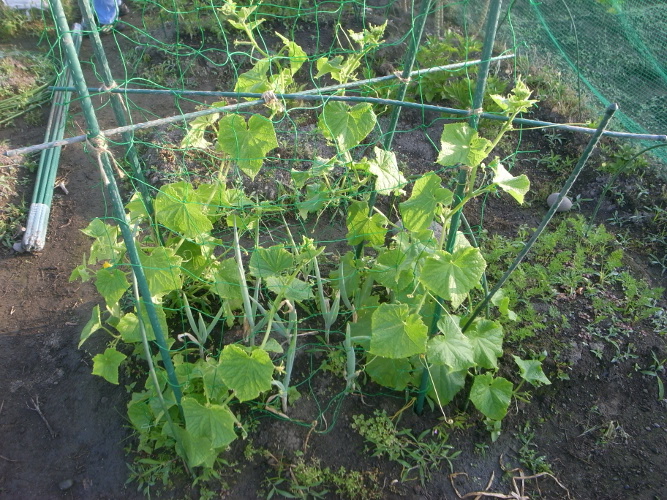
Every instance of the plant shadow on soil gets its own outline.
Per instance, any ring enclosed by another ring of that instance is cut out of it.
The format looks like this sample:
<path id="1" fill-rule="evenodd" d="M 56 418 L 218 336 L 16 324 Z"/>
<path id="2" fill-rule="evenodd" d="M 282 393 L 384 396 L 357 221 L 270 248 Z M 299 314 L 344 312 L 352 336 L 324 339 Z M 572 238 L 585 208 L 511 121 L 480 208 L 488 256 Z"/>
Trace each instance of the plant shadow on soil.
<path id="1" fill-rule="evenodd" d="M 663 360 L 667 355 L 664 338 L 644 322 L 634 329 L 634 358 L 611 363 L 614 352 L 606 345 L 598 358 L 581 339 L 590 322 L 584 296 L 560 294 L 555 306 L 570 321 L 568 326 L 555 325 L 547 338 L 530 338 L 531 352 L 553 351 L 559 344 L 569 380 L 558 380 L 556 362 L 548 357 L 544 369 L 554 384 L 533 390 L 531 403 L 513 402 L 498 441 L 492 444 L 480 418 L 470 417 L 467 430 L 451 430 L 449 443 L 462 454 L 453 462 L 454 472 L 466 472 L 452 480 L 446 463 L 422 486 L 418 480 L 398 484 L 401 466 L 372 456 L 361 436 L 350 427 L 352 415 L 370 415 L 377 407 L 392 416 L 406 406 L 407 397 L 367 384 L 363 395 L 341 396 L 345 384 L 330 372 L 319 370 L 310 380 L 302 378 L 323 363 L 325 354 L 301 345 L 295 372 L 302 396 L 289 411 L 290 421 L 258 408 L 256 426 L 248 441 L 237 440 L 225 458 L 233 465 L 223 477 L 228 487 L 215 493 L 217 498 L 261 498 L 267 491 L 266 478 L 276 477 L 278 461 L 288 465 L 280 472 L 289 479 L 291 463 L 317 458 L 322 466 L 373 473 L 382 498 L 456 498 L 453 484 L 461 494 L 476 491 L 510 494 L 517 491 L 510 478 L 519 475 L 527 421 L 535 432 L 530 445 L 537 456 L 545 456 L 553 473 L 575 499 L 657 499 L 667 492 L 667 406 L 657 399 L 657 381 L 633 368 L 650 366 L 653 351 Z M 97 170 L 79 144 L 64 148 L 60 171 L 67 174 L 69 195 L 55 194 L 46 249 L 38 255 L 18 255 L 6 248 L 0 249 L 0 379 L 3 389 L 0 399 L 0 498 L 143 498 L 134 484 L 126 485 L 128 474 L 124 446 L 131 437 L 125 418 L 126 391 L 91 375 L 91 355 L 104 347 L 93 342 L 84 352 L 76 349 L 80 331 L 97 299 L 92 285 L 68 282 L 70 271 L 78 264 L 90 243 L 80 231 L 93 217 L 105 215 L 107 210 Z M 485 227 L 513 237 L 521 223 L 534 228 L 546 210 L 543 200 L 532 198 L 524 209 L 502 199 L 487 199 Z M 436 156 L 431 144 L 419 133 L 397 135 L 395 148 L 398 156 L 420 174 Z M 45 129 L 17 121 L 14 127 L 0 132 L 15 148 L 41 142 Z M 549 476 L 518 482 L 532 498 L 566 498 L 564 490 Z M 412 428 L 415 435 L 443 424 L 437 409 L 418 418 L 410 409 L 403 411 L 398 426 Z M 536 193 L 555 187 L 547 171 L 540 171 L 528 160 L 517 163 L 517 173 L 528 173 Z M 634 256 L 633 270 L 656 286 L 661 285 L 661 277 L 642 255 Z M 574 188 L 592 197 L 602 186 L 593 173 L 584 175 Z M 192 498 L 197 492 L 183 483 L 155 495 L 167 498 Z M 523 137 L 537 150 L 547 153 L 542 135 L 534 130 Z M 243 457 L 248 444 L 271 453 L 247 460 Z M 569 145 L 575 154 L 585 140 L 572 136 Z M 399 127 L 411 128 L 411 113 L 404 113 Z M 15 194 L 29 200 L 31 189 Z M 611 208 L 600 219 L 610 217 Z"/>

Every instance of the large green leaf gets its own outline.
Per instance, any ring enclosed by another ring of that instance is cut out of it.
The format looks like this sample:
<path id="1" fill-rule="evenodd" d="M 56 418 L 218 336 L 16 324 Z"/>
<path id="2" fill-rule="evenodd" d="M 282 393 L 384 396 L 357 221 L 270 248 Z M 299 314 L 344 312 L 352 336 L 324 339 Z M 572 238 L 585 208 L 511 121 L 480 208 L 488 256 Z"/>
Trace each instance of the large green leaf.
<path id="1" fill-rule="evenodd" d="M 279 275 L 292 268 L 294 261 L 293 255 L 289 252 L 281 245 L 276 245 L 268 248 L 264 248 L 260 247 L 255 249 L 250 259 L 249 268 L 251 274 L 257 277 L 266 278 L 270 276 L 274 276 Z"/>
<path id="2" fill-rule="evenodd" d="M 501 325 L 491 320 L 481 320 L 475 323 L 474 327 L 466 332 L 466 335 L 472 344 L 474 353 L 474 359 L 477 364 L 484 368 L 493 369 L 497 369 L 497 358 L 502 356 L 503 333 Z"/>
<path id="3" fill-rule="evenodd" d="M 368 241 L 371 245 L 378 246 L 382 245 L 387 231 L 385 227 L 387 220 L 382 214 L 376 213 L 371 216 L 369 214 L 368 203 L 359 201 L 353 201 L 348 209 L 347 222 L 348 233 L 346 237 L 350 245 L 353 246 Z"/>
<path id="4" fill-rule="evenodd" d="M 369 375 L 373 381 L 385 387 L 399 391 L 404 390 L 411 379 L 412 365 L 407 359 L 390 359 L 379 356 L 374 356 L 364 367 L 365 373 Z"/>
<path id="5" fill-rule="evenodd" d="M 385 250 L 378 256 L 372 269 L 372 275 L 376 282 L 394 291 L 400 291 L 411 285 L 414 281 L 413 262 L 401 249 L 396 248 L 389 250 Z"/>
<path id="6" fill-rule="evenodd" d="M 441 297 L 452 302 L 452 306 L 456 308 L 464 301 L 469 291 L 478 284 L 487 264 L 478 248 L 469 247 L 456 249 L 453 254 L 443 251 L 439 251 L 426 259 L 420 273 L 419 280 L 428 290 Z"/>
<path id="7" fill-rule="evenodd" d="M 375 159 L 369 160 L 369 172 L 376 176 L 375 189 L 380 194 L 388 195 L 392 193 L 398 196 L 404 192 L 402 188 L 407 182 L 405 178 L 399 170 L 395 153 L 374 147 Z"/>
<path id="8" fill-rule="evenodd" d="M 283 293 L 285 299 L 298 302 L 302 302 L 311 298 L 313 298 L 313 294 L 311 285 L 299 279 L 286 276 L 270 276 L 266 278 L 266 284 L 269 289 L 276 294 Z"/>
<path id="9" fill-rule="evenodd" d="M 219 261 L 215 268 L 214 277 L 214 283 L 211 289 L 222 298 L 232 302 L 232 308 L 236 307 L 242 302 L 241 284 L 241 280 L 237 263 L 235 259 L 231 258 Z"/>
<path id="10" fill-rule="evenodd" d="M 537 360 L 523 360 L 517 356 L 513 355 L 515 361 L 519 367 L 521 377 L 534 386 L 538 387 L 542 385 L 550 385 L 551 383 L 544 373 L 542 367 L 541 361 Z"/>
<path id="11" fill-rule="evenodd" d="M 94 264 L 102 260 L 108 260 L 114 262 L 119 261 L 124 249 L 124 244 L 118 241 L 120 234 L 120 228 L 117 226 L 113 226 L 105 223 L 101 220 L 97 218 L 92 220 L 86 228 L 81 231 L 85 234 L 95 239 L 91 247 L 91 251 L 88 263 Z"/>
<path id="12" fill-rule="evenodd" d="M 116 327 L 116 328 L 121 335 L 122 341 L 128 343 L 137 343 L 142 341 L 139 319 L 134 313 L 127 313 L 121 317 Z M 155 340 L 154 332 L 146 314 L 144 313 L 145 320 L 148 322 L 144 324 L 148 341 Z M 164 313 L 161 308 L 159 308 L 158 316 L 160 319 L 160 312 L 162 313 L 162 317 L 164 317 Z M 164 328 L 166 328 L 166 322 L 165 320 Z"/>
<path id="13" fill-rule="evenodd" d="M 124 272 L 116 268 L 102 268 L 97 271 L 95 285 L 99 293 L 104 298 L 107 305 L 112 306 L 118 302 L 130 285 Z"/>
<path id="14" fill-rule="evenodd" d="M 175 290 L 179 290 L 182 286 L 182 279 L 180 266 L 182 261 L 181 257 L 177 256 L 172 248 L 162 247 L 157 247 L 149 254 L 139 251 L 139 255 L 143 270 L 146 276 L 151 294 L 154 297 L 164 295 Z"/>
<path id="15" fill-rule="evenodd" d="M 239 75 L 234 90 L 236 92 L 241 92 L 262 93 L 270 89 L 269 79 L 268 81 L 267 73 L 270 67 L 270 61 L 267 59 L 261 59 L 256 62 L 252 69 Z"/>
<path id="16" fill-rule="evenodd" d="M 427 347 L 427 357 L 430 363 L 447 366 L 450 370 L 457 371 L 464 371 L 476 364 L 473 358 L 473 347 L 469 340 L 453 322 L 445 322 L 439 321 L 438 326 L 441 330 L 442 334 L 434 336 L 429 339 Z"/>
<path id="17" fill-rule="evenodd" d="M 209 233 L 213 225 L 204 213 L 202 204 L 198 200 L 192 185 L 187 182 L 179 182 L 163 186 L 155 199 L 155 215 L 157 222 L 183 237 L 196 240 L 202 235 Z"/>
<path id="18" fill-rule="evenodd" d="M 195 438 L 206 438 L 208 442 L 214 448 L 220 448 L 225 447 L 236 439 L 236 434 L 234 428 L 236 419 L 232 413 L 226 406 L 209 404 L 204 406 L 197 402 L 194 398 L 188 397 L 183 397 L 181 402 L 186 423 L 186 428 Z"/>
<path id="19" fill-rule="evenodd" d="M 126 359 L 126 355 L 123 354 L 114 349 L 107 348 L 104 353 L 98 354 L 93 358 L 93 368 L 92 373 L 102 377 L 113 384 L 118 385 L 118 369 L 121 363 Z"/>
<path id="20" fill-rule="evenodd" d="M 150 428 L 154 425 L 155 418 L 149 405 L 144 395 L 141 395 L 137 393 L 133 393 L 132 400 L 128 403 L 127 408 L 128 417 L 133 426 L 141 433 L 149 432 Z"/>
<path id="21" fill-rule="evenodd" d="M 79 341 L 78 348 L 81 348 L 82 344 L 95 332 L 102 328 L 102 325 L 100 313 L 100 309 L 99 305 L 93 307 L 91 317 L 84 327 L 81 332 Z"/>
<path id="22" fill-rule="evenodd" d="M 267 352 L 260 349 L 255 349 L 250 356 L 241 348 L 235 345 L 226 345 L 220 357 L 220 372 L 223 381 L 230 389 L 234 391 L 236 396 L 241 402 L 250 400 L 258 397 L 260 393 L 270 390 L 274 366 Z"/>
<path id="23" fill-rule="evenodd" d="M 127 343 L 138 343 L 142 341 L 141 331 L 139 324 L 139 318 L 133 313 L 128 313 L 121 318 L 116 328 L 120 332 L 122 340 Z M 143 322 L 148 341 L 155 340 L 155 335 L 154 330 L 147 312 L 145 303 L 143 301 L 139 303 L 139 316 Z M 154 306 L 160 327 L 164 335 L 168 332 L 168 328 L 166 320 L 166 315 L 160 303 L 155 303 Z"/>
<path id="24" fill-rule="evenodd" d="M 438 203 L 445 205 L 450 205 L 454 194 L 449 190 L 441 187 L 441 178 L 436 174 L 432 172 L 421 177 L 415 182 L 410 198 L 399 205 L 402 220 L 405 227 L 411 231 L 422 231 L 427 229 L 433 221 L 435 210 Z"/>
<path id="25" fill-rule="evenodd" d="M 410 314 L 408 305 L 402 304 L 382 304 L 373 312 L 372 319 L 371 339 L 369 352 L 376 355 L 392 359 L 405 358 L 426 352 L 427 332 L 428 328 L 417 314 Z"/>
<path id="26" fill-rule="evenodd" d="M 436 162 L 444 166 L 453 166 L 459 164 L 473 166 L 477 165 L 485 158 L 484 149 L 490 145 L 489 141 L 478 136 L 476 130 L 464 123 L 451 123 L 445 125 L 441 136 L 441 148 Z"/>
<path id="27" fill-rule="evenodd" d="M 222 380 L 220 365 L 215 359 L 209 359 L 206 361 L 200 360 L 199 368 L 202 374 L 204 392 L 209 401 L 214 402 L 221 402 L 226 399 L 229 392 L 229 389 Z"/>
<path id="28" fill-rule="evenodd" d="M 186 430 L 178 426 L 173 427 L 178 435 L 173 438 L 183 445 L 182 451 L 180 446 L 176 447 L 177 452 L 187 463 L 191 469 L 199 466 L 212 467 L 218 454 L 211 444 L 210 440 L 206 437 L 196 437 Z M 165 426 L 165 431 L 170 433 L 171 426 Z"/>
<path id="29" fill-rule="evenodd" d="M 429 368 L 429 376 L 431 380 L 431 385 L 427 393 L 433 400 L 443 406 L 451 402 L 457 393 L 464 387 L 467 370 L 459 371 L 453 371 L 448 367 L 444 365 L 431 365 Z"/>
<path id="30" fill-rule="evenodd" d="M 337 145 L 340 151 L 347 151 L 360 143 L 373 129 L 376 123 L 376 117 L 372 109 L 372 105 L 365 103 L 351 107 L 345 103 L 336 101 L 337 102 L 327 102 L 324 106 L 322 113 L 319 118 L 318 126 L 323 135 Z"/>
<path id="31" fill-rule="evenodd" d="M 470 393 L 469 397 L 477 409 L 487 417 L 494 420 L 502 420 L 506 414 L 508 409 L 513 391 L 513 384 L 509 381 L 501 377 L 494 378 L 492 374 L 486 373 L 475 377 Z"/>
<path id="32" fill-rule="evenodd" d="M 517 176 L 512 176 L 496 158 L 490 166 L 490 167 L 494 174 L 493 182 L 503 190 L 512 196 L 515 200 L 521 204 L 523 204 L 525 195 L 530 190 L 530 182 L 527 176 L 524 174 Z"/>
<path id="33" fill-rule="evenodd" d="M 247 123 L 241 115 L 231 114 L 220 119 L 218 123 L 218 147 L 230 156 L 238 165 L 241 170 L 253 179 L 257 175 L 268 152 L 278 146 L 277 140 L 273 123 L 269 119 L 257 114 L 251 116 Z"/>

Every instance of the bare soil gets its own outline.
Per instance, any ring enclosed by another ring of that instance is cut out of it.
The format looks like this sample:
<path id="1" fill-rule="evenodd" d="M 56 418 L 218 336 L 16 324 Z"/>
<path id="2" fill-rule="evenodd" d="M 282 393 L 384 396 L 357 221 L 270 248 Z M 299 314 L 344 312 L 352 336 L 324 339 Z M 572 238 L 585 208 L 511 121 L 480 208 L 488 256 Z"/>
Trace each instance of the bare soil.
<path id="1" fill-rule="evenodd" d="M 563 296 L 553 303 L 569 320 L 569 326 L 554 325 L 549 338 L 531 339 L 533 352 L 560 346 L 561 359 L 571 363 L 568 380 L 557 380 L 555 362 L 548 357 L 544 369 L 554 384 L 532 391 L 532 402 L 514 402 L 497 443 L 491 443 L 480 419 L 470 419 L 471 427 L 451 432 L 450 443 L 463 453 L 454 461 L 454 472 L 466 473 L 452 478 L 448 466 L 436 471 L 423 487 L 418 481 L 399 483 L 400 465 L 370 456 L 361 437 L 350 427 L 352 415 L 369 414 L 377 407 L 393 416 L 405 406 L 405 394 L 393 394 L 369 384 L 362 395 L 341 398 L 344 383 L 329 372 L 319 371 L 310 379 L 305 375 L 323 362 L 322 352 L 303 350 L 296 375 L 302 396 L 286 421 L 264 411 L 252 413 L 258 424 L 249 438 L 255 448 L 269 450 L 273 458 L 244 459 L 245 442 L 238 440 L 229 452 L 230 471 L 223 473 L 226 487 L 215 492 L 217 498 L 265 498 L 265 478 L 277 476 L 277 463 L 318 458 L 323 466 L 376 473 L 383 498 L 452 499 L 476 490 L 508 495 L 523 491 L 532 498 L 623 499 L 655 499 L 667 497 L 667 402 L 657 400 L 657 381 L 634 370 L 652 363 L 651 351 L 666 359 L 665 339 L 644 322 L 633 330 L 636 359 L 612 363 L 613 350 L 603 345 L 600 360 L 584 342 L 585 326 L 590 323 L 590 303 L 581 295 Z M 98 298 L 92 285 L 68 281 L 71 270 L 80 263 L 90 243 L 80 231 L 95 217 L 108 215 L 109 210 L 96 167 L 79 143 L 63 149 L 60 166 L 69 194 L 56 188 L 46 247 L 40 254 L 18 254 L 5 247 L 0 252 L 0 498 L 35 499 L 62 498 L 82 499 L 141 498 L 134 484 L 126 484 L 128 473 L 124 448 L 132 437 L 126 425 L 125 407 L 129 396 L 122 383 L 116 387 L 91 374 L 92 356 L 104 348 L 100 340 L 77 350 L 79 334 Z M 488 199 L 484 224 L 490 230 L 513 236 L 521 223 L 535 227 L 547 209 L 543 201 L 532 197 L 525 209 L 499 199 Z M 554 476 L 510 480 L 532 472 L 519 470 L 519 437 L 528 421 L 533 426 L 535 450 L 549 461 Z M 422 133 L 396 135 L 395 150 L 419 174 L 436 158 L 432 147 Z M 42 142 L 45 127 L 16 122 L 14 127 L 0 130 L 0 138 L 15 148 Z M 666 284 L 644 254 L 630 255 L 627 266 L 657 287 Z M 413 428 L 416 435 L 441 423 L 439 412 L 428 412 L 422 418 L 403 410 L 400 426 Z M 527 172 L 537 193 L 554 186 L 550 174 L 526 160 L 516 171 Z M 185 483 L 154 495 L 161 498 L 194 498 L 197 491 Z M 601 184 L 593 173 L 585 175 L 574 188 L 578 193 L 599 194 Z M 29 180 L 16 186 L 16 193 L 5 196 L 0 204 L 30 199 L 32 186 Z M 531 131 L 523 138 L 538 150 L 547 151 L 540 133 Z M 86 128 L 75 104 L 69 134 Z M 632 207 L 609 207 L 598 220 L 609 218 L 614 209 L 632 215 Z M 404 113 L 398 128 L 412 129 L 414 115 Z M 566 136 L 574 153 L 586 139 Z M 106 108 L 101 115 L 102 127 L 113 125 Z M 113 63 L 115 48 L 110 37 L 106 45 Z M 82 59 L 91 58 L 89 44 L 83 43 Z M 164 115 L 164 105 L 152 103 Z"/>

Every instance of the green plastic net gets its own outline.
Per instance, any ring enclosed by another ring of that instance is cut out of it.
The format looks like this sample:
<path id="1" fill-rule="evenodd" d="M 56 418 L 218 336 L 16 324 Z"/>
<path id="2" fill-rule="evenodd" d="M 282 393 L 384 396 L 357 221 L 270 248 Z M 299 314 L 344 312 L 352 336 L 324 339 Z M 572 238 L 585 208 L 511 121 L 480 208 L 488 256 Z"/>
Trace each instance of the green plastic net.
<path id="1" fill-rule="evenodd" d="M 500 38 L 517 45 L 518 51 L 530 57 L 546 58 L 545 54 L 556 55 L 550 58 L 572 77 L 568 80 L 582 93 L 594 96 L 597 101 L 605 105 L 615 102 L 621 107 L 617 116 L 626 130 L 635 133 L 664 134 L 667 130 L 667 116 L 665 102 L 667 91 L 667 4 L 660 0 L 568 0 L 520 1 L 509 2 L 509 11 L 500 31 Z M 660 148 L 653 153 L 664 162 L 667 158 L 664 148 Z"/>

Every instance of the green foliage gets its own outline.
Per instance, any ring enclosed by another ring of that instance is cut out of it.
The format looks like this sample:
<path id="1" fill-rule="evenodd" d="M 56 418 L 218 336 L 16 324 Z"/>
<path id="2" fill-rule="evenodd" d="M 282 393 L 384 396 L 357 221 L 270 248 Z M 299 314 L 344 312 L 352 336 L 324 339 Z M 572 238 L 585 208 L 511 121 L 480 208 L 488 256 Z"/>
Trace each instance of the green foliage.
<path id="1" fill-rule="evenodd" d="M 475 91 L 477 66 L 471 66 L 467 68 L 430 73 L 421 77 L 415 89 L 416 96 L 421 97 L 428 102 L 441 102 L 452 107 L 460 109 L 470 109 L 472 105 L 472 97 Z M 427 68 L 475 59 L 479 57 L 482 49 L 482 42 L 459 34 L 449 29 L 441 39 L 429 38 L 420 47 L 417 54 L 417 60 L 422 67 Z M 506 93 L 508 83 L 491 74 L 487 79 L 486 86 L 486 92 L 483 103 L 484 110 L 490 112 L 502 111 L 490 96 Z"/>
<path id="2" fill-rule="evenodd" d="M 419 479 L 423 486 L 430 477 L 432 471 L 438 470 L 443 462 L 447 463 L 453 472 L 453 466 L 452 462 L 461 452 L 452 451 L 452 446 L 447 444 L 449 436 L 444 432 L 433 429 L 427 429 L 416 437 L 409 428 L 399 429 L 387 415 L 385 411 L 375 410 L 372 417 L 354 414 L 352 427 L 371 445 L 367 447 L 367 452 L 372 452 L 372 456 L 385 456 L 391 460 L 396 462 L 402 466 L 401 482 Z"/>

